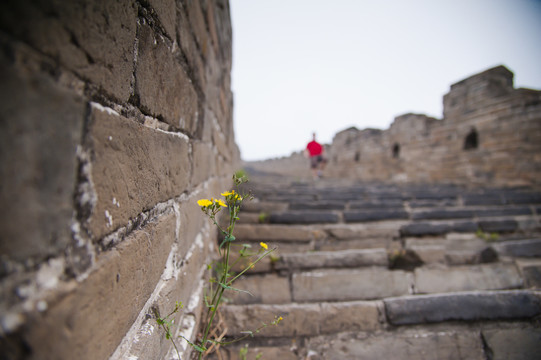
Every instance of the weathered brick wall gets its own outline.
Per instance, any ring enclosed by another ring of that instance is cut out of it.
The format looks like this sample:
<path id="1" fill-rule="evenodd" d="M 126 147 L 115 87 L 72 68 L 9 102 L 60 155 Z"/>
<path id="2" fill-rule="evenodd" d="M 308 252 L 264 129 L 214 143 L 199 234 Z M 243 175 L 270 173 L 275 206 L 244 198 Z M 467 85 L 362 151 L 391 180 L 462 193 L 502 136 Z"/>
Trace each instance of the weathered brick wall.
<path id="1" fill-rule="evenodd" d="M 3 359 L 123 359 L 132 355 L 142 359 L 161 358 L 171 349 L 151 317 L 154 307 L 167 314 L 178 300 L 187 305 L 178 319 L 186 336 L 192 337 L 198 324 L 204 270 L 214 246 L 216 233 L 195 203 L 198 198 L 214 196 L 231 185 L 231 176 L 241 163 L 234 137 L 230 83 L 232 33 L 228 0 L 6 1 L 0 7 L 0 202 L 3 210 L 0 220 L 1 289 L 0 310 L 1 329 L 0 350 Z"/>
<path id="2" fill-rule="evenodd" d="M 326 177 L 355 179 L 370 181 L 428 183 L 443 182 L 476 185 L 517 186 L 521 185 L 541 187 L 541 91 L 513 88 L 513 75 L 506 67 L 499 66 L 468 78 L 451 86 L 450 92 L 444 96 L 444 116 L 441 120 L 418 114 L 407 114 L 397 117 L 388 130 L 350 128 L 336 134 L 329 148 L 329 162 L 325 173 Z M 248 164 L 253 168 L 263 171 L 272 171 L 300 177 L 310 176 L 307 160 L 295 155 L 289 158 Z M 477 135 L 477 147 L 465 149 L 466 138 L 473 132 Z"/>

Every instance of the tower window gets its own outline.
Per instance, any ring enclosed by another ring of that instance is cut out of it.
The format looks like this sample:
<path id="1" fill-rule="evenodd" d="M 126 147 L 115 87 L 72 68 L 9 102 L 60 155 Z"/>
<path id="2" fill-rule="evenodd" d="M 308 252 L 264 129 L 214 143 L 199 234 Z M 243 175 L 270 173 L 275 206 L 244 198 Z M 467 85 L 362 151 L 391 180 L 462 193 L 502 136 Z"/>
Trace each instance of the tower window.
<path id="1" fill-rule="evenodd" d="M 470 150 L 477 149 L 478 147 L 478 134 L 475 128 L 472 128 L 468 135 L 466 137 L 464 143 L 464 150 Z"/>
<path id="2" fill-rule="evenodd" d="M 396 142 L 393 146 L 392 150 L 392 154 L 393 158 L 399 158 L 400 156 L 400 145 L 397 143 Z"/>

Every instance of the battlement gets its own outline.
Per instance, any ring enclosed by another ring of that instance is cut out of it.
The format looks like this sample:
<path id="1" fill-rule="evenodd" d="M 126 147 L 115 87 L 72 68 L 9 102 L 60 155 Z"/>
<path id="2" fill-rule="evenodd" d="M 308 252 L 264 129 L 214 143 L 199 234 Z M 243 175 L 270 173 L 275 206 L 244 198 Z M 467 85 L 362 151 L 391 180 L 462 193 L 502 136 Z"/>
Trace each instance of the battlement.
<path id="1" fill-rule="evenodd" d="M 455 121 L 460 117 L 476 111 L 485 107 L 488 103 L 492 102 L 497 98 L 511 94 L 514 90 L 513 83 L 514 74 L 504 66 L 497 66 L 453 84 L 450 89 L 449 93 L 444 96 L 443 103 L 443 113 L 446 121 Z"/>

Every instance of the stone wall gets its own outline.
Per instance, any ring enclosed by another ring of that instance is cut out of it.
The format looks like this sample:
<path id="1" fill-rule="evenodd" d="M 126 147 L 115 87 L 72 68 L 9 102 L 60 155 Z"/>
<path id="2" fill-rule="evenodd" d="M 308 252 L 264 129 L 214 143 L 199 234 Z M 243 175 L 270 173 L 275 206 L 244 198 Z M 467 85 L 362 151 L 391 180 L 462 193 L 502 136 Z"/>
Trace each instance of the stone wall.
<path id="1" fill-rule="evenodd" d="M 346 178 L 367 181 L 424 183 L 454 183 L 481 186 L 485 184 L 500 186 L 526 186 L 541 187 L 541 91 L 513 88 L 513 73 L 503 66 L 498 66 L 454 84 L 444 98 L 443 119 L 436 119 L 420 114 L 407 114 L 397 117 L 388 130 L 349 128 L 336 134 L 328 150 L 329 160 L 325 176 L 340 179 Z M 297 155 L 290 158 L 248 164 L 254 169 L 281 173 L 300 177 L 309 175 L 307 161 L 301 162 Z"/>
<path id="2" fill-rule="evenodd" d="M 167 314 L 178 300 L 186 305 L 177 319 L 185 336 L 193 338 L 199 319 L 204 272 L 217 235 L 196 204 L 197 199 L 216 195 L 231 185 L 231 176 L 241 163 L 233 131 L 230 73 L 232 57 L 230 9 L 227 0 L 151 0 L 5 1 L 0 5 L 0 201 L 3 210 L 0 219 L 0 291 L 0 351 L 2 359 L 124 359 L 132 356 L 143 359 L 161 358 L 172 349 L 152 318 L 154 309 Z"/>

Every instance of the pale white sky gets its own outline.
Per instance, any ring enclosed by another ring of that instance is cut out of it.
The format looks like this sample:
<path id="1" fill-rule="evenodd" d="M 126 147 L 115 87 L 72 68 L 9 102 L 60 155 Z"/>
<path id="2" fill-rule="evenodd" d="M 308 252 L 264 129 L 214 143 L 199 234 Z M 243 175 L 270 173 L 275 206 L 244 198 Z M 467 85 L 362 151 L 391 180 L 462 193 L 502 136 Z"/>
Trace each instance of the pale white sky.
<path id="1" fill-rule="evenodd" d="M 243 160 L 258 160 L 289 155 L 303 149 L 315 130 L 321 143 L 331 143 L 334 134 L 349 127 L 387 129 L 396 116 L 410 112 L 427 114 L 438 118 L 442 118 L 442 98 L 453 83 L 500 64 L 507 66 L 515 75 L 515 87 L 541 88 L 541 0 L 237 0 L 230 0 L 233 29 L 233 57 L 232 86 L 234 94 L 234 117 L 236 138 Z"/>

